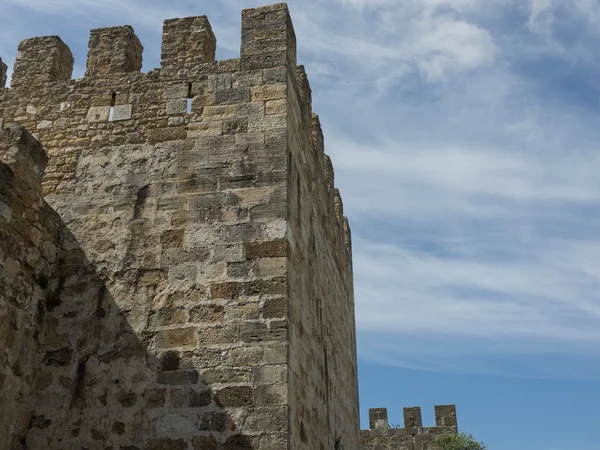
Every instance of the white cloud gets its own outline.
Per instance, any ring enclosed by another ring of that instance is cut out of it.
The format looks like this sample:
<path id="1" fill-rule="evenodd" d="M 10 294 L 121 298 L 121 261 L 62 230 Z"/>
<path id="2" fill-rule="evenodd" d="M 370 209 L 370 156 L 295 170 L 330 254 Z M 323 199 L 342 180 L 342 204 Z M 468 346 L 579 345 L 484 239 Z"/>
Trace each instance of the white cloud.
<path id="1" fill-rule="evenodd" d="M 380 72 L 391 72 L 398 80 L 416 67 L 426 81 L 431 82 L 443 81 L 447 74 L 457 74 L 489 65 L 494 61 L 496 50 L 493 38 L 486 30 L 448 13 L 438 6 L 451 6 L 459 9 L 474 3 L 470 0 L 428 0 L 420 2 L 406 2 L 388 1 L 364 2 L 360 0 L 342 0 L 343 4 L 361 8 L 374 9 L 367 18 L 363 16 L 361 20 L 354 19 L 348 27 L 341 25 L 337 31 L 325 28 L 335 19 L 332 11 L 320 11 L 307 17 L 301 24 L 312 29 L 310 42 L 303 43 L 315 53 L 317 48 L 335 54 L 342 54 L 347 58 L 354 58 L 358 67 L 367 61 L 369 69 Z M 325 17 L 320 21 L 314 20 L 318 16 Z"/>
<path id="2" fill-rule="evenodd" d="M 447 242 L 447 238 L 457 239 L 458 233 L 450 227 L 439 226 L 440 237 L 428 240 L 426 245 L 437 250 L 416 248 L 410 237 L 395 246 L 366 241 L 355 235 L 355 274 L 357 282 L 357 321 L 363 357 L 388 364 L 426 370 L 459 371 L 513 375 L 595 377 L 594 372 L 581 371 L 583 366 L 597 364 L 600 339 L 600 305 L 595 294 L 600 289 L 600 271 L 595 260 L 600 248 L 600 241 L 527 240 L 515 233 L 510 236 L 500 233 L 482 240 L 465 235 L 460 242 Z M 525 354 L 531 361 L 549 358 L 555 359 L 544 367 L 510 366 L 504 367 L 495 361 L 515 358 Z M 565 367 L 560 362 L 563 354 L 579 358 L 579 365 Z M 492 260 L 489 253 L 500 251 L 505 253 L 502 259 Z"/>
<path id="3" fill-rule="evenodd" d="M 574 156 L 548 153 L 544 155 L 515 151 L 507 148 L 479 147 L 469 148 L 450 145 L 438 142 L 427 147 L 421 142 L 386 141 L 376 147 L 362 146 L 341 137 L 333 138 L 332 149 L 340 161 L 335 165 L 350 178 L 360 177 L 386 191 L 412 192 L 416 189 L 421 193 L 432 191 L 443 194 L 443 199 L 453 198 L 467 200 L 474 203 L 493 201 L 527 202 L 532 201 L 553 203 L 570 202 L 593 203 L 600 200 L 600 181 L 597 176 L 597 170 L 600 165 L 600 155 L 579 153 Z M 429 207 L 434 212 L 439 208 L 436 202 Z M 446 214 L 445 208 L 441 208 L 439 215 Z M 372 210 L 373 204 L 364 205 Z"/>

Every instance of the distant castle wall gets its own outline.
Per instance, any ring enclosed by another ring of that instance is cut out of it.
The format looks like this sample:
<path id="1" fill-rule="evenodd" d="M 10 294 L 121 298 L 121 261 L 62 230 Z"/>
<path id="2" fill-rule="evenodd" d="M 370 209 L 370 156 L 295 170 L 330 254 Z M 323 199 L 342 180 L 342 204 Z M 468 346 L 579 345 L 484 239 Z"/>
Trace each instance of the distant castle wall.
<path id="1" fill-rule="evenodd" d="M 434 438 L 438 435 L 458 432 L 457 424 L 456 409 L 455 405 L 438 405 L 434 407 L 436 426 L 432 427 L 423 427 L 420 407 L 404 407 L 404 428 L 398 428 L 390 427 L 386 408 L 369 409 L 369 424 L 370 430 L 361 430 L 361 449 L 366 450 L 431 450 L 431 444 Z"/>
<path id="2" fill-rule="evenodd" d="M 202 449 L 332 449 L 341 441 L 343 450 L 359 447 L 358 402 L 350 233 L 316 116 L 312 116 L 309 84 L 303 70 L 296 66 L 295 36 L 286 5 L 282 4 L 242 11 L 242 57 L 215 62 L 216 40 L 206 16 L 168 20 L 164 24 L 161 68 L 140 74 L 143 47 L 130 26 L 91 30 L 85 78 L 71 81 L 73 58 L 67 45 L 54 35 L 21 42 L 10 88 L 0 89 L 0 125 L 17 124 L 28 129 L 47 151 L 50 159 L 34 200 L 10 193 L 12 188 L 3 188 L 0 206 L 1 232 L 14 234 L 17 245 L 42 254 L 39 260 L 4 246 L 0 278 L 16 289 L 23 275 L 27 289 L 18 295 L 0 293 L 9 314 L 21 319 L 0 322 L 0 340 L 22 335 L 6 360 L 0 359 L 0 437 L 27 448 Z M 41 234 L 29 238 L 22 233 L 34 227 Z M 16 385 L 23 394 L 7 404 Z M 25 140 L 43 154 L 35 139 Z M 5 176 L 19 184 L 26 178 Z"/>

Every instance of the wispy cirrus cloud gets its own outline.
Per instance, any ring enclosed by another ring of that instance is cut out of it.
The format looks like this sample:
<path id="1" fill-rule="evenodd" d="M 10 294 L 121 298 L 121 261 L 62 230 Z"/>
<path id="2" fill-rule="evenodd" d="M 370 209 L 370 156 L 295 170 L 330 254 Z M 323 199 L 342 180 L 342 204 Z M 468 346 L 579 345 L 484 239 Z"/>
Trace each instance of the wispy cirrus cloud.
<path id="1" fill-rule="evenodd" d="M 598 41 L 593 32 L 581 31 L 574 42 L 563 31 L 580 23 L 587 31 L 596 6 L 587 2 L 485 2 L 424 0 L 407 6 L 385 2 L 348 2 L 364 16 L 383 25 L 367 39 L 377 45 L 395 49 L 403 69 L 392 69 L 389 76 L 376 69 L 369 72 L 375 85 L 383 81 L 379 91 L 364 81 L 352 86 L 353 97 L 331 82 L 325 104 L 342 105 L 336 112 L 347 121 L 325 120 L 330 129 L 326 146 L 333 153 L 347 211 L 354 220 L 357 314 L 363 356 L 388 364 L 420 369 L 533 376 L 592 376 L 600 367 L 600 312 L 598 246 L 599 206 L 597 106 L 592 100 L 593 90 L 582 77 L 593 72 L 595 66 L 588 53 Z M 569 23 L 541 22 L 547 14 Z M 412 51 L 404 51 L 403 42 L 410 42 Z M 570 16 L 560 13 L 565 6 Z"/>

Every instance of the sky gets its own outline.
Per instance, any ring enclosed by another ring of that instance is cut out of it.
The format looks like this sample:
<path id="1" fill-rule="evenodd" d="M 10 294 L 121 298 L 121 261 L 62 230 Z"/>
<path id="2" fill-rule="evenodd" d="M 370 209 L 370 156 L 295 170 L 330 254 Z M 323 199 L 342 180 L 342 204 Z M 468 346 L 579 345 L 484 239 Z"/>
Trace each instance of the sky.
<path id="1" fill-rule="evenodd" d="M 352 228 L 362 425 L 368 427 L 368 408 L 388 407 L 390 423 L 402 423 L 402 406 L 422 405 L 425 424 L 433 425 L 433 404 L 456 403 L 460 430 L 471 432 L 492 450 L 600 450 L 596 431 L 600 417 L 596 399 L 600 398 L 600 138 L 600 6 L 599 0 L 290 0 L 289 4 L 297 37 L 299 63 L 305 65 L 313 92 L 313 110 L 321 116 L 325 139 Z M 144 45 L 144 72 L 159 66 L 162 21 L 167 18 L 208 14 L 218 41 L 217 59 L 239 57 L 241 9 L 271 3 L 258 0 L 0 0 L 0 57 L 12 67 L 18 42 L 31 36 L 59 34 L 75 54 L 75 77 L 83 76 L 89 28 L 131 24 Z"/>

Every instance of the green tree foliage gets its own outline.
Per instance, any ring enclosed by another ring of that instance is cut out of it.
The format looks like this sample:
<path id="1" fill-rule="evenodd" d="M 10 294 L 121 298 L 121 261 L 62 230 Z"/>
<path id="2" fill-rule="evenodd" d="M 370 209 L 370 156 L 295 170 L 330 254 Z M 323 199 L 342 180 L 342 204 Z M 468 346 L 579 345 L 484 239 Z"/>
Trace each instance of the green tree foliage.
<path id="1" fill-rule="evenodd" d="M 437 450 L 487 450 L 487 447 L 481 442 L 476 441 L 472 435 L 465 433 L 461 433 L 457 434 L 445 434 L 436 436 L 433 442 L 433 448 Z"/>

